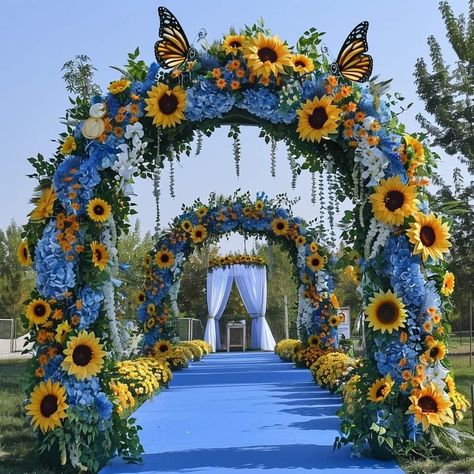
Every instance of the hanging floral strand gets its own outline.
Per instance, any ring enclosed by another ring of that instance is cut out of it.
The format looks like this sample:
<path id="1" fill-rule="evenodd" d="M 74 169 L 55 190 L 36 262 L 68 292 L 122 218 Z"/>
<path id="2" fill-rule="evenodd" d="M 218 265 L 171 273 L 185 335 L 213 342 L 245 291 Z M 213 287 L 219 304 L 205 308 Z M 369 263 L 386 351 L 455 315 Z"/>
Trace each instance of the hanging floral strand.
<path id="1" fill-rule="evenodd" d="M 335 244 L 334 218 L 335 214 L 335 206 L 334 201 L 336 200 L 335 189 L 335 182 L 333 173 L 327 173 L 328 195 L 328 199 L 329 199 L 327 208 L 328 214 L 328 219 L 330 230 L 330 237 L 331 243 Z"/>
<path id="2" fill-rule="evenodd" d="M 155 232 L 154 236 L 156 241 L 158 240 L 160 232 L 160 194 L 161 196 L 160 181 L 161 176 L 160 159 L 161 159 L 160 155 L 161 129 L 157 127 L 157 140 L 155 162 L 155 171 L 153 179 L 153 194 L 155 198 L 156 208 Z"/>
<path id="3" fill-rule="evenodd" d="M 320 224 L 324 223 L 325 219 L 324 220 L 326 206 L 325 208 L 325 182 L 323 172 L 322 170 L 319 174 L 319 207 L 320 215 L 319 213 Z"/>
<path id="4" fill-rule="evenodd" d="M 203 134 L 199 129 L 197 132 L 197 138 L 195 155 L 196 157 L 200 155 L 202 151 L 203 141 Z"/>
<path id="5" fill-rule="evenodd" d="M 170 161 L 169 181 L 169 189 L 171 198 L 175 199 L 175 184 L 174 165 L 174 153 L 172 154 L 172 158 Z"/>
<path id="6" fill-rule="evenodd" d="M 316 174 L 315 172 L 311 172 L 311 202 L 314 206 L 316 204 L 317 198 L 316 194 L 317 192 Z"/>
<path id="7" fill-rule="evenodd" d="M 276 155 L 277 143 L 273 136 L 272 138 L 271 136 L 271 175 L 274 179 L 276 176 Z"/>
<path id="8" fill-rule="evenodd" d="M 236 176 L 239 177 L 240 175 L 240 158 L 241 154 L 240 133 L 240 127 L 232 125 L 230 129 L 228 136 L 233 138 L 233 150 L 235 166 Z"/>
<path id="9" fill-rule="evenodd" d="M 293 155 L 288 146 L 287 153 L 287 158 L 289 162 L 290 166 L 291 174 L 291 188 L 294 189 L 296 188 L 297 174 L 297 170 L 295 156 Z"/>

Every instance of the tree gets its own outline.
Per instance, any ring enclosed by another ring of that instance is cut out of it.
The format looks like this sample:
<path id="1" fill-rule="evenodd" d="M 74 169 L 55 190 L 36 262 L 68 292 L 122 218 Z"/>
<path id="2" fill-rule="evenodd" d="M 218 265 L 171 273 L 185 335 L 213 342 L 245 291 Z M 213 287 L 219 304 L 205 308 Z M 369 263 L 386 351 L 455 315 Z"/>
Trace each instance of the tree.
<path id="1" fill-rule="evenodd" d="M 467 22 L 464 16 L 455 17 L 451 8 L 447 1 L 440 1 L 439 6 L 447 31 L 447 37 L 457 57 L 456 66 L 446 65 L 439 43 L 434 36 L 429 36 L 427 41 L 429 46 L 433 72 L 429 72 L 424 58 L 418 58 L 415 68 L 415 76 L 418 94 L 425 104 L 426 111 L 433 116 L 435 124 L 421 114 L 417 115 L 418 122 L 434 137 L 433 145 L 440 145 L 449 155 L 457 155 L 461 162 L 468 166 L 470 173 L 474 173 L 474 138 L 473 121 L 474 117 L 472 99 L 474 91 L 474 0 L 469 0 L 469 16 Z"/>

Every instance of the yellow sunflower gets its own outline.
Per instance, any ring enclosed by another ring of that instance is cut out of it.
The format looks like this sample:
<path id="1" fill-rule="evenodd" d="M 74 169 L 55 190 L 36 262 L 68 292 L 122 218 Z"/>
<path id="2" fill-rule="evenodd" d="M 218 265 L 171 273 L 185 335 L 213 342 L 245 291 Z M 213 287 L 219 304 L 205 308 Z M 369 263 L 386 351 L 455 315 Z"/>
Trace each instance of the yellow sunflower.
<path id="1" fill-rule="evenodd" d="M 144 292 L 142 291 L 138 291 L 135 296 L 135 300 L 136 304 L 142 304 L 145 300 L 146 296 Z"/>
<path id="2" fill-rule="evenodd" d="M 320 337 L 316 335 L 313 335 L 308 338 L 308 344 L 311 346 L 319 347 L 321 342 Z"/>
<path id="3" fill-rule="evenodd" d="M 107 248 L 103 244 L 96 241 L 91 242 L 92 257 L 92 261 L 95 267 L 98 267 L 102 272 L 106 268 L 109 258 L 109 254 Z"/>
<path id="4" fill-rule="evenodd" d="M 312 253 L 316 253 L 318 250 L 318 246 L 316 242 L 311 242 L 310 246 L 310 250 Z"/>
<path id="5" fill-rule="evenodd" d="M 289 228 L 288 220 L 283 218 L 278 217 L 273 219 L 271 225 L 273 233 L 278 236 L 283 236 L 287 235 Z"/>
<path id="6" fill-rule="evenodd" d="M 341 323 L 341 319 L 336 315 L 331 315 L 328 321 L 328 322 L 331 327 L 336 328 Z"/>
<path id="7" fill-rule="evenodd" d="M 75 151 L 77 147 L 75 140 L 73 136 L 69 136 L 65 138 L 64 142 L 63 142 L 60 150 L 63 155 L 68 155 Z"/>
<path id="8" fill-rule="evenodd" d="M 252 74 L 258 77 L 268 78 L 272 74 L 277 77 L 279 73 L 284 73 L 284 66 L 291 66 L 290 56 L 290 52 L 288 48 L 277 36 L 267 37 L 260 33 L 257 36 L 249 39 L 245 42 L 243 55 L 247 62 L 247 66 Z"/>
<path id="9" fill-rule="evenodd" d="M 320 271 L 324 266 L 327 260 L 326 256 L 322 256 L 317 253 L 311 253 L 306 259 L 306 263 L 309 268 L 314 272 Z"/>
<path id="10" fill-rule="evenodd" d="M 402 183 L 399 175 L 386 179 L 382 179 L 379 184 L 374 188 L 375 192 L 369 196 L 369 200 L 371 201 L 374 215 L 376 219 L 385 223 L 398 226 L 403 224 L 405 218 L 416 213 L 417 207 L 416 190 L 416 186 Z"/>
<path id="11" fill-rule="evenodd" d="M 54 336 L 55 341 L 61 344 L 63 344 L 64 343 L 67 336 L 72 329 L 73 328 L 69 325 L 68 321 L 63 322 L 57 326 L 56 331 L 55 338 Z"/>
<path id="12" fill-rule="evenodd" d="M 455 278 L 454 274 L 448 271 L 446 271 L 446 272 L 443 279 L 441 290 L 440 290 L 443 295 L 448 296 L 453 293 L 455 284 Z"/>
<path id="13" fill-rule="evenodd" d="M 153 347 L 153 352 L 155 356 L 156 357 L 161 358 L 165 358 L 171 354 L 173 350 L 173 346 L 169 341 L 161 339 L 156 342 Z"/>
<path id="14" fill-rule="evenodd" d="M 294 71 L 301 75 L 307 74 L 312 72 L 315 68 L 312 59 L 304 55 L 299 54 L 295 54 L 290 56 L 291 64 Z"/>
<path id="15" fill-rule="evenodd" d="M 43 433 L 61 426 L 62 420 L 67 417 L 66 411 L 68 407 L 66 403 L 66 393 L 64 388 L 57 382 L 53 384 L 50 378 L 47 382 L 42 382 L 33 389 L 30 398 L 30 403 L 26 405 L 27 415 L 32 417 L 31 422 L 35 430 L 39 427 Z"/>
<path id="16" fill-rule="evenodd" d="M 208 208 L 206 206 L 202 206 L 197 210 L 197 214 L 199 218 L 203 218 L 207 213 L 208 212 Z"/>
<path id="17" fill-rule="evenodd" d="M 171 89 L 166 84 L 158 83 L 158 85 L 153 87 L 148 93 L 148 97 L 145 101 L 146 105 L 147 116 L 153 117 L 153 124 L 163 128 L 174 127 L 180 123 L 185 119 L 184 112 L 186 105 L 186 91 L 179 85 Z"/>
<path id="18" fill-rule="evenodd" d="M 161 269 L 167 269 L 172 267 L 175 261 L 175 255 L 171 251 L 166 248 L 162 248 L 161 250 L 156 253 L 154 260 L 157 266 Z"/>
<path id="19" fill-rule="evenodd" d="M 155 326 L 156 322 L 155 318 L 152 316 L 150 317 L 149 317 L 145 323 L 145 329 L 148 330 L 152 329 Z"/>
<path id="20" fill-rule="evenodd" d="M 436 217 L 433 213 L 426 215 L 418 212 L 415 216 L 415 222 L 410 224 L 410 229 L 406 231 L 409 240 L 414 246 L 413 255 L 421 254 L 423 261 L 427 261 L 428 257 L 432 257 L 435 261 L 443 258 L 443 254 L 447 252 L 451 246 L 449 228 L 447 223 L 443 223 L 441 219 Z"/>
<path id="21" fill-rule="evenodd" d="M 306 242 L 306 238 L 304 236 L 300 235 L 298 235 L 295 240 L 295 245 L 299 247 L 305 244 Z"/>
<path id="22" fill-rule="evenodd" d="M 184 220 L 181 224 L 180 226 L 182 230 L 189 233 L 192 229 L 192 223 L 188 220 Z"/>
<path id="23" fill-rule="evenodd" d="M 382 333 L 387 332 L 391 334 L 393 330 L 397 330 L 400 328 L 405 326 L 406 314 L 403 303 L 397 296 L 389 290 L 386 292 L 380 291 L 370 298 L 370 302 L 366 309 L 366 320 L 374 330 L 380 330 Z"/>
<path id="24" fill-rule="evenodd" d="M 402 161 L 406 162 L 408 158 L 408 150 L 410 146 L 412 149 L 414 154 L 413 158 L 416 163 L 421 164 L 425 162 L 424 149 L 422 143 L 415 138 L 405 133 L 404 137 L 405 145 L 403 146 L 401 155 Z"/>
<path id="25" fill-rule="evenodd" d="M 330 298 L 331 303 L 334 308 L 336 309 L 340 309 L 340 304 L 338 300 L 337 296 L 335 293 L 331 293 Z"/>
<path id="26" fill-rule="evenodd" d="M 443 359 L 446 355 L 446 347 L 444 343 L 440 341 L 432 341 L 428 346 L 428 348 L 425 353 L 427 357 L 435 361 L 439 361 Z"/>
<path id="27" fill-rule="evenodd" d="M 124 92 L 131 84 L 130 80 L 122 79 L 120 80 L 114 81 L 109 84 L 108 89 L 110 93 L 114 95 Z"/>
<path id="28" fill-rule="evenodd" d="M 437 388 L 435 384 L 431 382 L 415 394 L 409 397 L 411 404 L 405 414 L 410 414 L 414 415 L 416 425 L 422 422 L 423 431 L 427 431 L 430 425 L 441 426 L 446 423 L 453 424 L 454 420 L 451 408 L 452 403 L 447 394 Z"/>
<path id="29" fill-rule="evenodd" d="M 51 308 L 50 304 L 46 301 L 42 299 L 35 299 L 27 305 L 26 311 L 26 315 L 28 319 L 32 324 L 39 325 L 45 323 L 51 314 Z"/>
<path id="30" fill-rule="evenodd" d="M 222 44 L 221 48 L 225 53 L 227 55 L 237 55 L 241 51 L 246 40 L 245 36 L 241 35 L 236 35 L 230 34 L 225 37 Z"/>
<path id="31" fill-rule="evenodd" d="M 40 199 L 36 203 L 35 209 L 31 212 L 30 216 L 31 220 L 37 221 L 45 219 L 53 215 L 53 210 L 54 204 L 57 198 L 56 194 L 52 187 L 50 187 L 45 189 Z"/>
<path id="32" fill-rule="evenodd" d="M 152 316 L 156 314 L 156 308 L 155 304 L 151 303 L 150 302 L 147 306 L 147 314 L 150 316 Z"/>
<path id="33" fill-rule="evenodd" d="M 90 219 L 95 222 L 105 222 L 110 218 L 112 208 L 108 202 L 102 199 L 98 198 L 94 198 L 89 201 L 87 205 L 87 213 Z"/>
<path id="34" fill-rule="evenodd" d="M 375 381 L 371 386 L 368 391 L 367 400 L 375 403 L 379 403 L 384 401 L 391 391 L 394 384 L 389 373 L 385 378 L 381 378 Z"/>
<path id="35" fill-rule="evenodd" d="M 24 239 L 19 245 L 17 249 L 17 256 L 18 260 L 21 265 L 26 267 L 31 265 L 32 261 L 31 256 L 29 251 L 28 242 Z"/>
<path id="36" fill-rule="evenodd" d="M 332 104 L 332 98 L 325 95 L 321 99 L 316 97 L 312 100 L 308 100 L 303 104 L 302 108 L 297 111 L 299 117 L 297 131 L 302 140 L 316 142 L 320 142 L 323 137 L 327 137 L 328 135 L 337 131 L 339 121 L 339 117 L 343 110 L 333 105 Z"/>
<path id="37" fill-rule="evenodd" d="M 203 242 L 207 237 L 207 229 L 202 225 L 197 225 L 192 228 L 191 233 L 191 238 L 192 240 L 195 244 Z"/>
<path id="38" fill-rule="evenodd" d="M 255 209 L 258 211 L 262 211 L 264 209 L 265 205 L 265 203 L 261 200 L 257 200 L 255 203 Z"/>
<path id="39" fill-rule="evenodd" d="M 63 369 L 67 370 L 69 375 L 74 375 L 78 380 L 87 379 L 98 374 L 101 370 L 104 363 L 105 352 L 99 338 L 96 338 L 94 332 L 89 333 L 83 329 L 78 335 L 71 338 L 67 343 L 67 347 L 64 351 L 65 358 L 62 363 Z"/>

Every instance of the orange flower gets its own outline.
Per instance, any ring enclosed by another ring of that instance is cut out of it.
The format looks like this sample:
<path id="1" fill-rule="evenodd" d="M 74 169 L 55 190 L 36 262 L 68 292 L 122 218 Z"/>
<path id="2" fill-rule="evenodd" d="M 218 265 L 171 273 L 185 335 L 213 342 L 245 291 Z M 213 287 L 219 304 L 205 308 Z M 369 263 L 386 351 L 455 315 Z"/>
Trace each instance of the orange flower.
<path id="1" fill-rule="evenodd" d="M 226 83 L 225 79 L 221 78 L 219 78 L 216 82 L 217 87 L 222 90 L 223 89 L 226 87 Z"/>
<path id="2" fill-rule="evenodd" d="M 361 122 L 363 121 L 365 117 L 365 113 L 362 111 L 358 111 L 355 115 L 355 119 L 356 121 Z"/>
<path id="3" fill-rule="evenodd" d="M 213 78 L 218 79 L 220 78 L 222 73 L 220 68 L 215 68 L 212 70 L 212 74 Z"/>

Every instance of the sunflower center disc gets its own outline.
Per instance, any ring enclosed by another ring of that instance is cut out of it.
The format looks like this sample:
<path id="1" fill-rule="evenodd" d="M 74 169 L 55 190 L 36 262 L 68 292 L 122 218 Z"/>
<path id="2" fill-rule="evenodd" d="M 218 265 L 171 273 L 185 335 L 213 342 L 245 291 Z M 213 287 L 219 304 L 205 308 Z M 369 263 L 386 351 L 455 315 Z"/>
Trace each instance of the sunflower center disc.
<path id="1" fill-rule="evenodd" d="M 104 209 L 101 205 L 98 205 L 94 206 L 93 210 L 96 215 L 103 215 L 104 213 Z"/>
<path id="2" fill-rule="evenodd" d="M 436 239 L 436 235 L 435 232 L 432 227 L 428 226 L 423 226 L 420 230 L 420 239 L 424 246 L 428 247 L 433 245 Z"/>
<path id="3" fill-rule="evenodd" d="M 92 351 L 89 346 L 83 345 L 78 345 L 74 350 L 72 356 L 73 361 L 77 366 L 81 366 L 81 367 L 85 366 L 91 361 L 92 355 Z"/>
<path id="4" fill-rule="evenodd" d="M 435 347 L 430 350 L 429 354 L 431 358 L 436 358 L 438 356 L 439 350 L 437 347 Z"/>
<path id="5" fill-rule="evenodd" d="M 269 61 L 272 63 L 276 62 L 278 58 L 276 52 L 272 49 L 268 47 L 265 47 L 260 49 L 259 48 L 258 55 L 259 58 L 262 62 Z"/>
<path id="6" fill-rule="evenodd" d="M 163 263 L 167 263 L 169 260 L 169 256 L 166 254 L 165 254 L 161 256 L 161 260 Z"/>
<path id="7" fill-rule="evenodd" d="M 293 64 L 297 67 L 304 67 L 307 65 L 303 62 L 301 61 L 297 61 Z"/>
<path id="8" fill-rule="evenodd" d="M 46 312 L 46 309 L 44 305 L 40 304 L 41 305 L 36 305 L 34 309 L 34 314 L 39 317 L 44 316 Z"/>
<path id="9" fill-rule="evenodd" d="M 316 267 L 320 264 L 320 260 L 318 258 L 314 258 L 313 260 L 312 258 L 312 265 Z"/>
<path id="10" fill-rule="evenodd" d="M 319 129 L 323 128 L 323 127 L 326 122 L 328 118 L 326 111 L 324 107 L 316 107 L 313 111 L 308 120 L 311 127 L 315 129 Z"/>
<path id="11" fill-rule="evenodd" d="M 196 235 L 197 238 L 201 238 L 202 237 L 202 233 L 201 231 L 197 231 L 195 235 Z"/>
<path id="12" fill-rule="evenodd" d="M 25 247 L 23 250 L 23 255 L 26 260 L 28 257 L 28 251 Z"/>
<path id="13" fill-rule="evenodd" d="M 163 352 L 167 352 L 168 348 L 166 345 L 161 345 L 160 348 L 160 352 L 165 353 Z"/>
<path id="14" fill-rule="evenodd" d="M 242 46 L 240 42 L 236 41 L 232 41 L 230 44 L 230 47 L 234 48 L 238 48 Z"/>
<path id="15" fill-rule="evenodd" d="M 437 413 L 438 409 L 436 402 L 432 398 L 428 396 L 424 396 L 419 399 L 418 403 L 424 413 Z"/>
<path id="16" fill-rule="evenodd" d="M 41 402 L 40 407 L 41 414 L 45 417 L 49 417 L 57 411 L 58 406 L 58 402 L 57 397 L 51 394 L 48 394 L 43 398 Z"/>
<path id="17" fill-rule="evenodd" d="M 398 316 L 398 312 L 395 306 L 392 303 L 386 302 L 381 304 L 378 310 L 377 314 L 378 318 L 381 322 L 385 324 L 389 324 L 395 322 Z"/>
<path id="18" fill-rule="evenodd" d="M 160 110 L 163 114 L 170 115 L 174 113 L 177 109 L 178 105 L 178 101 L 177 97 L 173 94 L 167 95 L 169 94 L 165 94 L 158 100 Z"/>
<path id="19" fill-rule="evenodd" d="M 95 252 L 95 256 L 97 261 L 101 261 L 102 257 L 102 252 L 98 249 L 96 249 Z"/>
<path id="20" fill-rule="evenodd" d="M 385 199 L 385 205 L 388 210 L 393 212 L 394 211 L 402 207 L 402 206 L 404 202 L 404 194 L 399 191 L 389 191 L 386 196 Z"/>
<path id="21" fill-rule="evenodd" d="M 385 384 L 383 385 L 377 389 L 376 394 L 375 393 L 376 397 L 376 398 L 381 397 L 385 396 L 384 395 Z"/>

